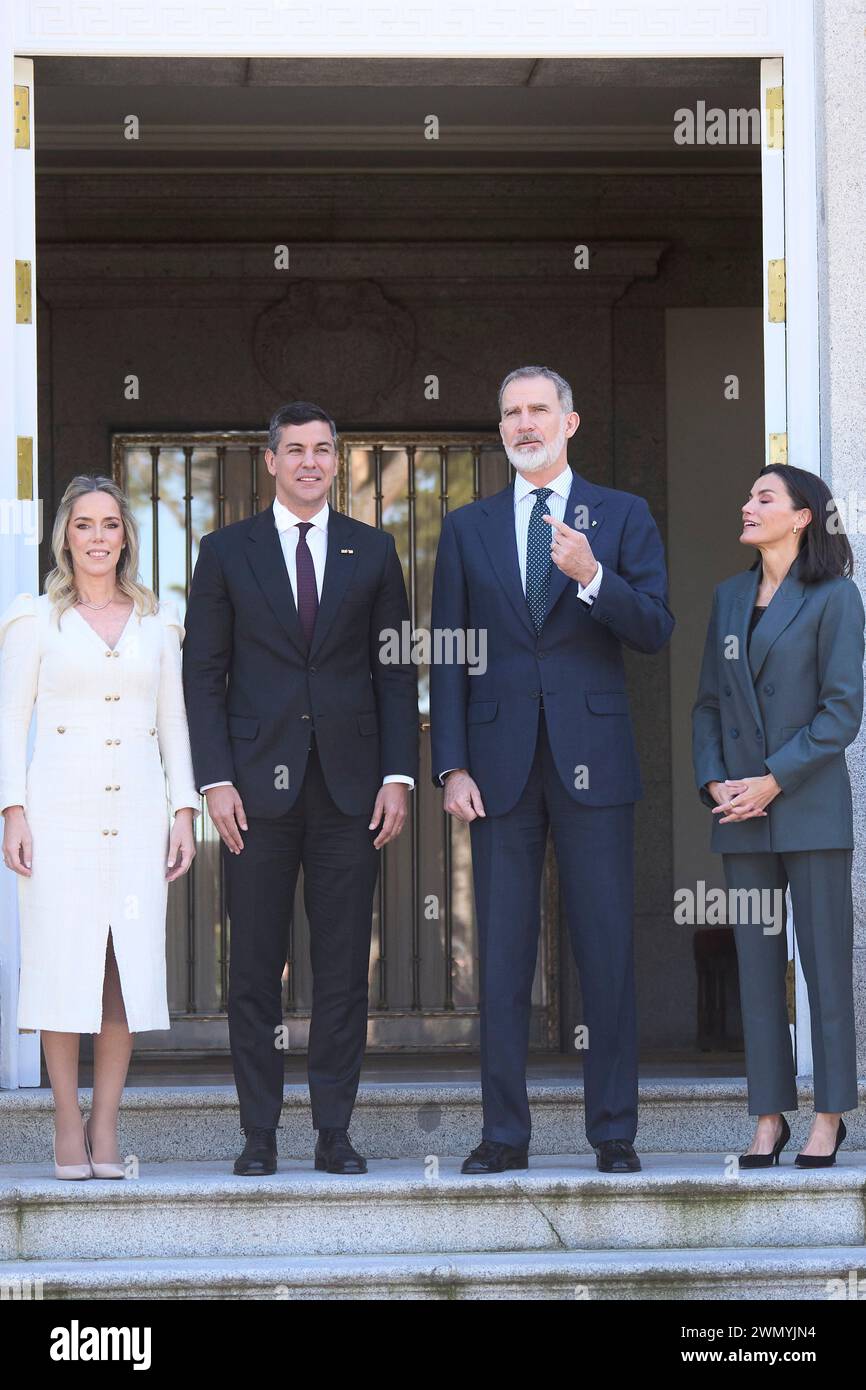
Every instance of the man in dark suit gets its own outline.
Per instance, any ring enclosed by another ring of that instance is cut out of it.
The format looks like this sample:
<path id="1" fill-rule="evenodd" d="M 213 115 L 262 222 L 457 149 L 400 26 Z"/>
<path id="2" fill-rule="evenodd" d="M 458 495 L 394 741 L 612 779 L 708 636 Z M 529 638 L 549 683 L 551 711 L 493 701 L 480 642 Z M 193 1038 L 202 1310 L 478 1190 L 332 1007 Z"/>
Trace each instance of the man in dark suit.
<path id="1" fill-rule="evenodd" d="M 464 1173 L 487 1173 L 527 1167 L 530 1120 L 525 1077 L 532 983 L 537 953 L 541 877 L 548 828 L 552 829 L 569 934 L 581 980 L 588 1044 L 584 1053 L 586 1131 L 602 1171 L 637 1171 L 637 1053 L 633 957 L 633 810 L 642 790 L 625 684 L 622 645 L 647 654 L 660 650 L 672 633 L 662 541 L 645 501 L 636 495 L 595 485 L 569 470 L 566 444 L 580 424 L 567 382 L 545 367 L 523 367 L 508 375 L 500 388 L 501 437 L 517 476 L 508 489 L 445 516 L 434 575 L 432 622 L 434 633 L 480 628 L 487 636 L 486 666 L 476 672 L 456 663 L 438 662 L 431 671 L 433 781 L 445 782 L 445 810 L 470 824 L 479 939 L 483 1140 L 462 1166 Z"/>
<path id="2" fill-rule="evenodd" d="M 276 1133 L 283 1097 L 281 982 L 298 870 L 303 865 L 305 902 L 310 928 L 313 997 L 308 1060 L 316 1168 L 345 1174 L 367 1170 L 347 1135 L 366 1042 L 370 937 L 379 848 L 401 832 L 417 770 L 417 679 L 415 667 L 382 658 L 382 632 L 400 630 L 410 611 L 394 538 L 330 508 L 326 499 L 336 470 L 336 425 L 322 409 L 297 401 L 273 415 L 265 461 L 277 484 L 273 507 L 202 537 L 187 610 L 183 665 L 195 775 L 222 841 L 231 929 L 228 1019 L 244 1146 L 234 1172 L 253 1176 L 276 1171 Z"/>

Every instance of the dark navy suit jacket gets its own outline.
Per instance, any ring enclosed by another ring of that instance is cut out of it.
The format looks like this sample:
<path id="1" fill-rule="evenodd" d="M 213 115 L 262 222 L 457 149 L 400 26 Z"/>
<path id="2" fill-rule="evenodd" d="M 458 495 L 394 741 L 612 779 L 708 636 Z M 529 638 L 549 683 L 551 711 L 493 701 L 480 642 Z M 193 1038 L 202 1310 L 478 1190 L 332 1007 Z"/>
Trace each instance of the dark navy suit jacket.
<path id="1" fill-rule="evenodd" d="M 235 784 L 248 815 L 273 819 L 293 806 L 303 784 L 313 723 L 324 780 L 335 803 L 345 815 L 369 814 L 384 775 L 418 775 L 417 669 L 409 660 L 391 661 L 380 635 L 409 624 L 409 609 L 402 572 L 393 537 L 331 508 L 323 585 L 310 649 L 304 637 L 271 507 L 260 512 L 202 537 L 186 613 L 183 670 L 193 764 L 198 786 L 225 780 Z"/>
<path id="2" fill-rule="evenodd" d="M 446 630 L 482 629 L 486 635 L 486 670 L 471 675 L 468 665 L 438 661 L 431 666 L 432 780 L 451 768 L 467 768 L 479 787 L 487 815 L 500 815 L 514 808 L 525 786 L 535 752 L 542 695 L 549 739 L 558 770 L 572 798 L 586 805 L 621 804 L 641 799 L 642 789 L 626 689 L 622 645 L 644 653 L 656 653 L 669 639 L 675 623 L 667 604 L 666 571 L 661 537 L 643 497 L 597 485 L 575 474 L 563 519 L 575 527 L 579 518 L 604 575 L 592 607 L 577 597 L 578 584 L 552 565 L 546 617 L 540 633 L 536 635 L 521 582 L 514 522 L 513 487 L 445 515 L 435 569 L 432 608 L 433 636 Z"/>

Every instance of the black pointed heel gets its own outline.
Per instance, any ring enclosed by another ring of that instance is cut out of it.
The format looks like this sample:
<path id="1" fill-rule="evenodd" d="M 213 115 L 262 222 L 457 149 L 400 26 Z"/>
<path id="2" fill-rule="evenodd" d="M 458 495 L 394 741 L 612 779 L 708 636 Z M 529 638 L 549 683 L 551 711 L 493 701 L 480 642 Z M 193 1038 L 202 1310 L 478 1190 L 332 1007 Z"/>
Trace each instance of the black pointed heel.
<path id="1" fill-rule="evenodd" d="M 809 1155 L 802 1153 L 798 1153 L 794 1161 L 796 1166 L 809 1169 L 829 1167 L 835 1165 L 837 1152 L 847 1133 L 844 1122 L 840 1117 L 835 1147 L 831 1154 L 825 1155 Z"/>
<path id="2" fill-rule="evenodd" d="M 770 1153 L 743 1154 L 739 1156 L 739 1167 L 743 1169 L 754 1169 L 768 1167 L 779 1164 L 781 1152 L 790 1138 L 790 1129 L 786 1118 L 782 1114 L 782 1130 L 779 1138 Z"/>

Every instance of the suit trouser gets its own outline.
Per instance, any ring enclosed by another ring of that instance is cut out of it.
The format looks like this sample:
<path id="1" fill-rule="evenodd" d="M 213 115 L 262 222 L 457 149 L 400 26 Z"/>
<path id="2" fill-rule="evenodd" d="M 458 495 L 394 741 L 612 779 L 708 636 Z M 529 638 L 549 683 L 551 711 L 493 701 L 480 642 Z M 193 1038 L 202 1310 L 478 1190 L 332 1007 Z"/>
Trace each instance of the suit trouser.
<path id="1" fill-rule="evenodd" d="M 586 1133 L 591 1145 L 612 1138 L 634 1139 L 637 1126 L 638 1080 L 633 944 L 633 803 L 592 808 L 578 804 L 568 793 L 555 766 L 542 711 L 535 754 L 527 784 L 516 806 L 506 814 L 475 819 L 470 826 L 479 939 L 483 1138 L 523 1147 L 529 1142 L 531 1123 L 526 1087 L 526 1070 L 532 991 L 540 924 L 540 891 L 548 828 L 552 831 L 569 936 L 580 977 L 588 1045 L 583 1052 Z"/>
<path id="2" fill-rule="evenodd" d="M 852 850 L 830 849 L 812 851 L 722 854 L 727 889 L 777 890 L 783 896 L 790 883 L 795 935 L 808 991 L 811 1020 L 815 1110 L 832 1114 L 858 1107 L 853 983 L 853 909 L 851 887 Z M 734 922 L 748 1083 L 748 1107 L 752 1116 L 797 1109 L 797 1086 L 787 1008 L 786 977 L 788 953 L 783 911 L 780 930 L 769 930 L 772 915 L 760 909 L 755 896 L 752 909 L 733 904 Z"/>
<path id="3" fill-rule="evenodd" d="M 231 1050 L 243 1129 L 278 1126 L 283 1097 L 284 1052 L 275 1045 L 282 1022 L 281 977 L 287 958 L 288 935 L 299 868 L 304 869 L 304 901 L 309 924 L 313 990 L 308 1052 L 308 1070 L 313 1128 L 348 1128 L 355 1099 L 366 1042 L 368 1003 L 368 977 L 373 899 L 380 858 L 372 843 L 378 831 L 368 829 L 370 814 L 350 817 L 339 810 L 328 792 L 313 738 L 302 787 L 292 809 L 274 819 L 248 817 L 242 853 L 236 856 L 223 847 L 231 928 L 228 1015 Z"/>

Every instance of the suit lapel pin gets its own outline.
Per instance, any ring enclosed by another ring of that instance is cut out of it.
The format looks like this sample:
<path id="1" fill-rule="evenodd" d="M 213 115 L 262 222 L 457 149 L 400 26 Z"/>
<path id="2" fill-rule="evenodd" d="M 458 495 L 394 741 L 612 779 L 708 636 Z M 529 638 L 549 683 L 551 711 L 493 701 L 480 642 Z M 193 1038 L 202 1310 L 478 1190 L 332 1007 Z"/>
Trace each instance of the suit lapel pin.
<path id="1" fill-rule="evenodd" d="M 341 548 L 340 554 L 354 554 L 354 549 Z"/>

